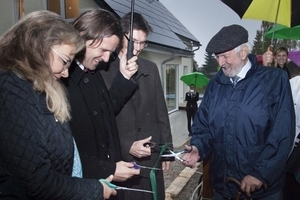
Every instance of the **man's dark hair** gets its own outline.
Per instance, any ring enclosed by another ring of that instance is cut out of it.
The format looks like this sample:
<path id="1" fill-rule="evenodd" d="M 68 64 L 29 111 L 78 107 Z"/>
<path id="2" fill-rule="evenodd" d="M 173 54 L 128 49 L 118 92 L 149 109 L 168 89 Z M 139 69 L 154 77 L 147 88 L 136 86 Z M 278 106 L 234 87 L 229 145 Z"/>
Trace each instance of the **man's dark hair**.
<path id="1" fill-rule="evenodd" d="M 148 23 L 146 20 L 141 14 L 134 12 L 133 19 L 134 23 L 133 24 L 133 29 L 140 30 L 141 30 L 147 34 L 147 36 L 152 32 L 152 28 Z M 130 12 L 126 14 L 121 18 L 121 24 L 123 33 L 127 33 L 126 34 L 130 32 L 131 12 L 130 14 Z"/>
<path id="2" fill-rule="evenodd" d="M 136 30 L 140 30 L 146 33 L 147 35 L 148 36 L 153 30 L 151 26 L 150 26 L 146 20 L 141 14 L 134 12 L 133 19 L 134 23 L 133 24 L 133 29 Z M 120 21 L 121 22 L 122 30 L 123 34 L 128 34 L 130 31 L 131 13 L 132 12 L 129 12 L 122 17 Z M 117 52 L 119 52 L 123 47 L 121 42 L 117 49 Z"/>
<path id="3" fill-rule="evenodd" d="M 102 42 L 103 38 L 111 37 L 111 36 L 115 35 L 120 39 L 118 40 L 122 41 L 123 37 L 121 25 L 119 20 L 115 15 L 110 12 L 106 10 L 102 9 L 98 9 L 90 10 L 83 13 L 78 17 L 75 20 L 72 24 L 74 28 L 78 30 L 82 37 L 85 41 L 90 40 L 94 40 L 92 41 L 98 40 Z M 85 53 L 86 48 L 85 48 L 75 56 L 80 61 L 82 61 Z"/>

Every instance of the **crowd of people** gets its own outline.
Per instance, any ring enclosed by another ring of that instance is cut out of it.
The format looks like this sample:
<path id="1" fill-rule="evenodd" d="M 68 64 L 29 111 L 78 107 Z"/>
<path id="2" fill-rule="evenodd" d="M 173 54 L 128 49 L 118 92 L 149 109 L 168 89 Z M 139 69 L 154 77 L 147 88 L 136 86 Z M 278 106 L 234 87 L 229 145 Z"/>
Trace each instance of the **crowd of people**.
<path id="1" fill-rule="evenodd" d="M 82 13 L 70 24 L 52 11 L 36 11 L 28 14 L 0 37 L 0 198 L 13 199 L 103 199 L 126 200 L 137 199 L 152 200 L 156 194 L 159 199 L 165 199 L 165 193 L 163 172 L 170 168 L 170 161 L 161 159 L 160 149 L 154 148 L 155 144 L 168 144 L 168 148 L 172 149 L 172 138 L 168 113 L 158 70 L 156 64 L 138 56 L 147 45 L 147 38 L 152 31 L 151 27 L 141 14 L 134 12 L 133 33 L 130 32 L 130 13 L 125 14 L 120 20 L 111 12 L 101 9 L 93 9 Z M 206 51 L 215 55 L 221 69 L 215 77 L 210 80 L 199 108 L 197 104 L 200 95 L 194 90 L 194 85 L 190 85 L 190 91 L 186 94 L 189 137 L 192 136 L 190 144 L 184 147 L 191 152 L 184 154 L 183 164 L 192 168 L 197 163 L 210 155 L 211 178 L 214 190 L 214 200 L 234 199 L 239 189 L 243 191 L 242 198 L 250 197 L 256 200 L 273 200 L 292 199 L 299 196 L 300 167 L 299 122 L 299 85 L 300 69 L 287 59 L 288 53 L 287 48 L 281 47 L 274 52 L 268 50 L 264 55 L 264 64 L 275 63 L 274 67 L 260 66 L 248 43 L 248 31 L 238 25 L 231 25 L 222 28 L 208 43 Z M 152 191 L 153 186 L 149 169 L 143 169 L 136 166 L 154 166 L 162 170 L 156 171 L 156 193 L 115 190 L 109 183 L 134 189 Z M 127 58 L 129 38 L 133 39 L 133 57 Z M 238 189 L 230 180 L 236 180 L 240 185 Z"/>
<path id="2" fill-rule="evenodd" d="M 128 14 L 121 21 L 111 12 L 101 9 L 95 9 L 84 12 L 70 25 L 58 15 L 49 11 L 36 11 L 27 15 L 0 38 L 0 84 L 1 88 L 0 99 L 1 103 L 0 110 L 0 197 L 10 199 L 129 199 L 136 198 L 139 193 L 124 193 L 108 186 L 107 182 L 132 188 L 152 190 L 149 178 L 149 171 L 140 170 L 137 166 L 146 165 L 150 166 L 159 161 L 159 152 L 152 152 L 151 146 L 144 146 L 146 142 L 172 143 L 168 114 L 157 67 L 153 62 L 137 57 L 146 44 L 147 37 L 152 29 L 142 15 L 135 13 L 133 37 L 134 41 L 133 57 L 127 60 L 127 37 L 130 37 Z M 157 167 L 163 169 L 156 173 L 158 197 L 164 199 L 164 185 L 163 172 L 169 169 L 170 161 L 162 161 Z M 109 62 L 115 50 L 119 52 L 117 61 L 111 63 L 111 70 L 101 74 L 103 63 Z M 153 193 L 141 193 L 140 199 L 152 199 Z"/>

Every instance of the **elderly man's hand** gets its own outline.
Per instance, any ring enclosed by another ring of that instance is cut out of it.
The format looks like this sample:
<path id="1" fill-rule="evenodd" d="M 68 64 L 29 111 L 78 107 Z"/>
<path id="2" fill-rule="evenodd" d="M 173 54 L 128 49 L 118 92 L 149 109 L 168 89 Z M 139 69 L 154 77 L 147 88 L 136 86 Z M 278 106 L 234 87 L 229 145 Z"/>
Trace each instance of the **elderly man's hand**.
<path id="1" fill-rule="evenodd" d="M 185 145 L 185 149 L 188 150 L 193 150 L 189 153 L 186 153 L 183 157 L 182 159 L 184 160 L 183 164 L 189 167 L 194 168 L 196 163 L 197 163 L 200 158 L 199 153 L 197 147 L 193 146 Z"/>
<path id="2" fill-rule="evenodd" d="M 248 176 L 245 176 L 241 182 L 241 190 L 246 193 L 246 194 L 249 198 L 251 195 L 250 193 L 255 191 L 256 190 L 260 189 L 263 183 L 258 179 L 250 175 L 246 175 Z"/>

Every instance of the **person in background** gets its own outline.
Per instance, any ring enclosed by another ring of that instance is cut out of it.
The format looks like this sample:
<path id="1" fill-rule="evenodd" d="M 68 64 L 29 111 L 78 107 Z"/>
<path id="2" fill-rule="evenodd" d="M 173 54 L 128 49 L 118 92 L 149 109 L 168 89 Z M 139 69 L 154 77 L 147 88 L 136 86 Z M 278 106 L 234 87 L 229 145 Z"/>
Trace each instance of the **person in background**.
<path id="1" fill-rule="evenodd" d="M 293 148 L 293 150 L 288 160 L 286 170 L 287 170 L 285 184 L 283 192 L 284 196 L 284 200 L 295 200 L 299 199 L 300 193 L 300 147 L 299 143 L 300 139 L 300 92 L 299 88 L 300 82 L 300 67 L 295 64 L 291 65 L 289 65 L 289 69 L 291 76 L 290 82 L 293 98 L 296 118 L 295 137 Z"/>
<path id="2" fill-rule="evenodd" d="M 186 93 L 184 101 L 187 101 L 186 108 L 187 121 L 188 127 L 188 132 L 189 132 L 188 136 L 192 136 L 192 133 L 191 126 L 194 119 L 194 116 L 198 108 L 198 106 L 197 102 L 199 99 L 199 93 L 195 91 L 195 87 L 192 83 L 190 86 L 190 90 Z"/>
<path id="3" fill-rule="evenodd" d="M 49 11 L 35 11 L 25 16 L 0 38 L 0 199 L 100 199 L 107 199 L 116 192 L 98 180 L 80 178 L 80 173 L 76 173 L 75 168 L 81 170 L 80 160 L 68 123 L 71 118 L 69 104 L 64 85 L 58 80 L 62 77 L 68 77 L 68 69 L 76 53 L 84 47 L 83 41 L 76 30 L 58 15 Z M 111 181 L 113 177 L 111 176 L 107 179 Z"/>
<path id="4" fill-rule="evenodd" d="M 138 67 L 136 62 L 137 58 L 136 56 L 127 61 L 126 56 L 126 50 L 122 58 L 117 73 L 112 85 L 108 90 L 104 82 L 100 72 L 101 69 L 99 63 L 109 61 L 110 56 L 116 49 L 123 36 L 121 26 L 119 20 L 111 12 L 101 9 L 95 9 L 84 12 L 71 23 L 75 28 L 79 32 L 85 43 L 85 48 L 74 56 L 75 58 L 70 67 L 70 77 L 63 80 L 69 94 L 72 119 L 70 123 L 71 129 L 77 144 L 82 163 L 83 173 L 83 177 L 88 178 L 98 178 L 113 174 L 113 181 L 122 182 L 129 178 L 140 173 L 140 169 L 134 169 L 132 163 L 121 161 L 121 157 L 120 144 L 115 116 L 129 99 L 138 86 L 132 75 L 137 72 Z M 121 198 L 121 192 L 117 194 Z"/>
<path id="5" fill-rule="evenodd" d="M 263 55 L 263 64 L 266 66 L 272 66 L 272 64 L 273 62 L 275 67 L 282 69 L 287 72 L 289 78 L 291 78 L 291 76 L 289 71 L 288 66 L 287 66 L 290 61 L 288 59 L 288 50 L 284 47 L 279 47 L 279 48 L 275 50 L 274 55 L 273 57 L 273 52 L 272 52 L 269 47 L 268 49 Z M 273 61 L 274 58 L 274 62 Z"/>
<path id="6" fill-rule="evenodd" d="M 287 74 L 276 68 L 259 66 L 255 55 L 249 54 L 248 33 L 244 28 L 238 25 L 231 25 L 222 28 L 209 42 L 206 51 L 210 53 L 214 53 L 219 64 L 222 68 L 214 78 L 210 80 L 205 92 L 204 97 L 196 114 L 192 128 L 193 134 L 189 146 L 184 146 L 188 150 L 193 150 L 183 156 L 185 165 L 193 167 L 199 159 L 204 159 L 208 154 L 213 153 L 210 162 L 211 178 L 214 189 L 214 200 L 221 200 L 228 198 L 235 198 L 239 190 L 244 191 L 240 199 L 244 199 L 248 196 L 256 200 L 282 200 L 285 175 L 285 165 L 293 143 L 295 132 L 295 114 L 291 90 Z M 242 184 L 238 186 L 232 182 L 228 182 L 233 178 Z"/>
<path id="7" fill-rule="evenodd" d="M 158 144 L 172 144 L 172 139 L 169 118 L 159 73 L 156 64 L 139 56 L 138 61 L 139 71 L 134 75 L 140 85 L 132 97 L 116 117 L 119 130 L 119 135 L 121 142 L 122 157 L 127 162 L 133 161 L 140 165 L 153 167 L 159 158 L 159 149 L 155 150 L 145 146 L 145 143 L 152 141 Z M 121 23 L 123 32 L 123 47 L 118 52 L 118 58 L 111 64 L 107 71 L 101 71 L 106 84 L 109 88 L 113 84 L 113 80 L 117 77 L 119 63 L 121 62 L 119 58 L 122 58 L 127 48 L 128 40 L 130 37 L 130 13 L 126 13 L 121 19 Z M 134 13 L 133 31 L 132 35 L 134 44 L 133 51 L 133 55 L 138 56 L 147 45 L 147 37 L 152 31 L 151 27 L 141 14 Z M 125 182 L 127 186 L 133 188 L 151 190 L 150 177 L 150 169 L 141 169 L 140 176 L 135 176 Z M 162 161 L 155 167 L 163 169 L 156 172 L 157 184 L 158 191 L 157 196 L 161 199 L 165 199 L 163 171 L 169 170 L 170 161 Z M 125 191 L 125 200 L 139 199 L 148 200 L 153 200 L 152 194 L 148 193 L 141 193 Z M 172 148 L 172 145 L 167 146 Z"/>
<path id="8" fill-rule="evenodd" d="M 285 185 L 283 190 L 283 194 L 284 200 L 296 200 L 299 198 L 300 192 L 300 148 L 299 144 L 300 138 L 300 114 L 299 116 L 300 110 L 300 92 L 299 88 L 300 82 L 300 67 L 290 60 L 287 65 L 289 72 L 290 76 L 290 82 L 293 99 L 296 117 L 295 136 L 293 147 L 293 150 L 288 160 L 286 170 L 287 170 L 286 174 Z M 273 62 L 273 57 L 270 57 L 269 62 Z M 263 61 L 267 62 L 266 56 Z M 272 54 L 267 52 L 265 54 L 273 55 Z"/>

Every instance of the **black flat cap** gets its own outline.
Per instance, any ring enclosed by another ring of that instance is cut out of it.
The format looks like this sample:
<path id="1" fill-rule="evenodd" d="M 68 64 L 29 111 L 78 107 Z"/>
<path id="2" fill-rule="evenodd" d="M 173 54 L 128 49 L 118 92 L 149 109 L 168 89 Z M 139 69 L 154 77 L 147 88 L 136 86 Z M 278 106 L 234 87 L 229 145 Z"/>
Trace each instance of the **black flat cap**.
<path id="1" fill-rule="evenodd" d="M 246 29 L 239 25 L 234 24 L 229 26 L 224 27 L 211 39 L 206 48 L 207 53 L 212 53 L 217 54 L 229 51 L 240 45 L 248 42 L 248 33 Z"/>

